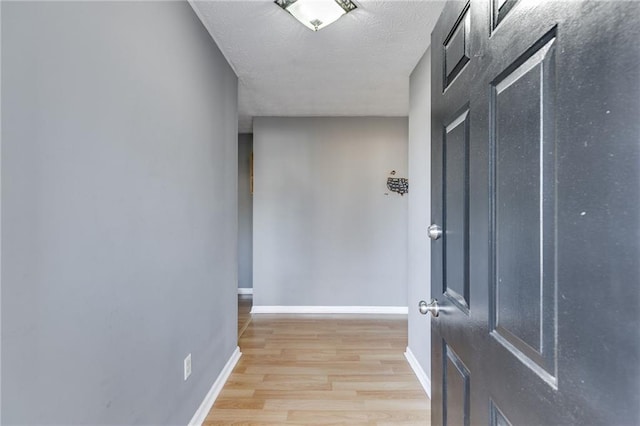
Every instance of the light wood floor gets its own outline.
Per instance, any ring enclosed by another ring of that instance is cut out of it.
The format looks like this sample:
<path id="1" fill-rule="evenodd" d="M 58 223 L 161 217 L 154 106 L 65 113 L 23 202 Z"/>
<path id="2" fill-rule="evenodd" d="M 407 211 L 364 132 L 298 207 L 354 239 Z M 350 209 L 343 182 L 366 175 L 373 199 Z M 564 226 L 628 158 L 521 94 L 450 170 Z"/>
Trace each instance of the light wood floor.
<path id="1" fill-rule="evenodd" d="M 208 416 L 205 425 L 238 424 L 300 424 L 429 425 L 430 403 L 403 355 L 407 341 L 407 327 L 406 316 L 283 315 L 255 314 L 239 340 L 242 356 Z"/>

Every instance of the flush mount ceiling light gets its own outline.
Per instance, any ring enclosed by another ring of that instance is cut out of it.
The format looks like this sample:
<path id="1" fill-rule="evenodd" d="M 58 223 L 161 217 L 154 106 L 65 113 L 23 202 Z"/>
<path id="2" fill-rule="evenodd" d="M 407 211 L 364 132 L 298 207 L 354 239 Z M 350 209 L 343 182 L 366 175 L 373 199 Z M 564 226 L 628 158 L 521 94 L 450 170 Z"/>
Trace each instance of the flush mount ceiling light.
<path id="1" fill-rule="evenodd" d="M 351 11 L 355 10 L 358 7 L 350 0 L 275 0 L 275 3 L 291 14 L 304 25 L 314 31 L 317 31 L 334 22 L 342 16 Z"/>

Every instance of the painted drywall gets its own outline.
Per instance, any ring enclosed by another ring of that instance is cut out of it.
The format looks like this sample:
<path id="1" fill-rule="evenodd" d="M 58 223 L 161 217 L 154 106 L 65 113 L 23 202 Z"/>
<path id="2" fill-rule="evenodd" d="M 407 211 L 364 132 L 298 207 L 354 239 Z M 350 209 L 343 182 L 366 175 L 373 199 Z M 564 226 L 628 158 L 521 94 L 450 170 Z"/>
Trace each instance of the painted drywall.
<path id="1" fill-rule="evenodd" d="M 430 174 L 431 153 L 430 149 L 431 127 L 431 50 L 429 47 L 410 76 L 410 102 L 408 155 L 409 159 L 409 176 L 411 187 L 408 197 L 408 303 L 409 310 L 408 323 L 408 346 L 427 376 L 431 378 L 431 333 L 429 316 L 419 314 L 417 307 L 420 300 L 430 301 L 430 241 L 427 237 L 426 231 L 429 224 L 431 207 Z"/>
<path id="2" fill-rule="evenodd" d="M 2 424 L 187 424 L 236 347 L 237 167 L 237 79 L 187 2 L 2 2 Z M 192 353 L 193 374 L 183 381 L 183 358 Z"/>
<path id="3" fill-rule="evenodd" d="M 261 118 L 254 119 L 254 306 L 406 306 L 407 294 L 407 197 L 389 191 L 385 184 L 392 170 L 396 171 L 396 177 L 407 177 L 407 119 L 366 117 L 338 118 Z"/>
<path id="4" fill-rule="evenodd" d="M 252 259 L 253 251 L 252 247 L 253 241 L 253 235 L 252 231 L 253 223 L 253 199 L 250 186 L 250 159 L 253 148 L 253 134 L 239 134 L 238 139 L 238 288 L 252 288 L 253 284 L 253 268 Z"/>

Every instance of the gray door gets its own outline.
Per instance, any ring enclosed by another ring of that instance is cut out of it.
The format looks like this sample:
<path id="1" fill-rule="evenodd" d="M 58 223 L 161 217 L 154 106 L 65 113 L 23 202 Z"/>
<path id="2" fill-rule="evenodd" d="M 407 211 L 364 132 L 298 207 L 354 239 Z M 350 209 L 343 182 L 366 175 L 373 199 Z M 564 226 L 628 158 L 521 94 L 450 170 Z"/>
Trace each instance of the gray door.
<path id="1" fill-rule="evenodd" d="M 530 2 L 519 0 L 448 2 L 432 35 L 432 222 L 443 230 L 432 229 L 432 296 L 438 300 L 439 316 L 432 318 L 432 419 L 434 425 L 640 424 L 640 3 L 633 1 L 593 2 Z"/>

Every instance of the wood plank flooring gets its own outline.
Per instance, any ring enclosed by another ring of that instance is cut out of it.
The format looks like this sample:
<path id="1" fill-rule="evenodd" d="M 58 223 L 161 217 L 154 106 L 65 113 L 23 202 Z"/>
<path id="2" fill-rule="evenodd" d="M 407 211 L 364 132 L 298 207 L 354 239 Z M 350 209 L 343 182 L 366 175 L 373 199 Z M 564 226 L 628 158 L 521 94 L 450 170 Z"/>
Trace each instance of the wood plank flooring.
<path id="1" fill-rule="evenodd" d="M 404 357 L 407 340 L 407 316 L 336 315 L 290 315 L 254 314 L 239 340 L 242 356 L 205 421 L 205 425 L 254 424 L 269 425 L 299 424 L 428 425 L 430 416 L 430 402 Z"/>

